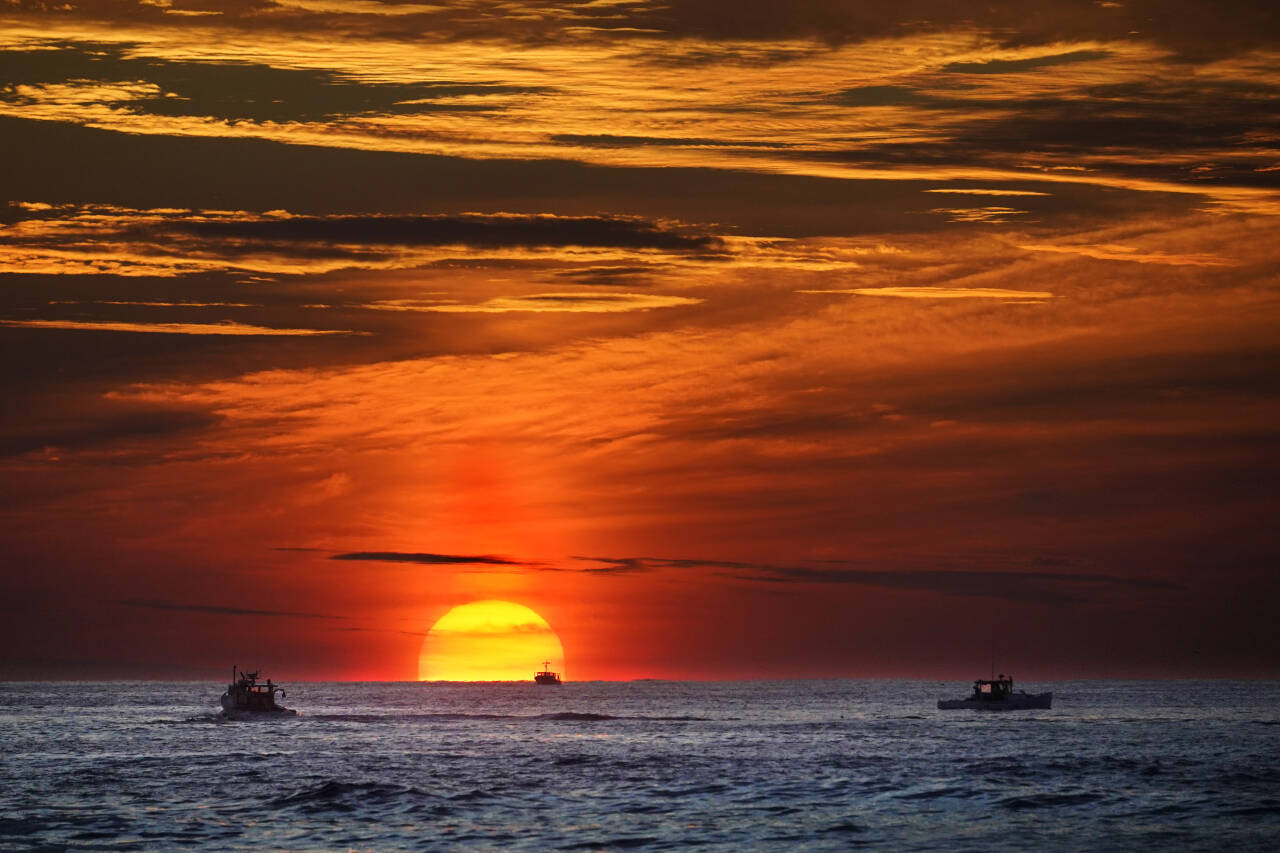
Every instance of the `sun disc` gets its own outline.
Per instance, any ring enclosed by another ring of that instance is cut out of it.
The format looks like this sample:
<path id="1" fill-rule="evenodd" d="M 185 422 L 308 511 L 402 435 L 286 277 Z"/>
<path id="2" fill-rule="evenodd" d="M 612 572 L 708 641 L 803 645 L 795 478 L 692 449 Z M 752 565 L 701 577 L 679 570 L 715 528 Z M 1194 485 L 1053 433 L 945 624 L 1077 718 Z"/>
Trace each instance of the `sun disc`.
<path id="1" fill-rule="evenodd" d="M 423 640 L 419 660 L 419 680 L 470 681 L 531 681 L 534 672 L 542 668 L 542 661 L 549 661 L 552 669 L 563 673 L 564 653 L 561 641 L 544 618 L 526 606 L 502 600 L 482 600 L 454 607 L 436 622 Z"/>

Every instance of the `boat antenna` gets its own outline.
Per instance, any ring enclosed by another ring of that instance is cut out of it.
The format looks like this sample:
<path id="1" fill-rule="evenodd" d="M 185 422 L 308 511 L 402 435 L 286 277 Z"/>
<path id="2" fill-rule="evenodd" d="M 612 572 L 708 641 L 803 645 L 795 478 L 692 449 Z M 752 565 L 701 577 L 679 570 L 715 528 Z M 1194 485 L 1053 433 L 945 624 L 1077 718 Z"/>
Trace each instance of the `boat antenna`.
<path id="1" fill-rule="evenodd" d="M 995 669 L 994 665 L 995 647 L 995 637 L 994 628 L 992 628 L 991 633 L 991 680 L 995 680 Z"/>

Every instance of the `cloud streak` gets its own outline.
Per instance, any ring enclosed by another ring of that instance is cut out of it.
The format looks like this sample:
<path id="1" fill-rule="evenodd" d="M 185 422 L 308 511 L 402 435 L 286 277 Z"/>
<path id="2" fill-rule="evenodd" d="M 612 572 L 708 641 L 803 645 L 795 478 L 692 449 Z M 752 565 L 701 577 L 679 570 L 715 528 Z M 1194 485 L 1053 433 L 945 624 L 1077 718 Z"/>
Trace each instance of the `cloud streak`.
<path id="1" fill-rule="evenodd" d="M 277 617 L 326 620 L 343 618 L 333 615 L 307 612 L 267 610 L 228 606 L 179 603 L 155 600 L 123 600 L 115 603 L 130 607 L 169 611 L 200 613 L 216 615 Z"/>
<path id="2" fill-rule="evenodd" d="M 457 313 L 499 313 L 522 312 L 546 313 L 565 312 L 612 313 L 696 305 L 705 300 L 671 295 L 623 293 L 542 293 L 513 297 L 499 297 L 475 304 L 426 304 L 413 309 L 426 312 Z"/>
<path id="3" fill-rule="evenodd" d="M 333 555 L 328 559 L 342 561 L 365 561 L 403 563 L 426 565 L 484 565 L 517 566 L 526 564 L 518 561 L 492 555 L 455 555 L 413 552 L 352 552 Z"/>
<path id="4" fill-rule="evenodd" d="M 243 324 L 231 321 L 211 324 L 187 323 L 158 323 L 60 320 L 0 320 L 0 325 L 12 327 L 38 329 L 91 331 L 208 336 L 274 336 L 297 337 L 367 334 L 359 331 L 291 328 L 273 328 Z"/>
<path id="5" fill-rule="evenodd" d="M 573 260 L 643 258 L 655 255 L 695 258 L 725 257 L 722 238 L 692 227 L 633 216 L 570 216 L 547 214 L 296 215 L 283 211 L 266 212 L 123 208 L 114 206 L 16 205 L 22 218 L 0 228 L 0 272 L 168 276 L 223 270 L 300 274 L 347 268 L 396 269 L 426 266 L 481 252 L 495 259 L 567 257 Z"/>
<path id="6" fill-rule="evenodd" d="M 887 287 L 817 290 L 803 290 L 798 292 L 816 294 L 848 294 L 864 296 L 876 296 L 915 299 L 1019 299 L 1040 300 L 1054 298 L 1055 294 L 1045 291 L 1031 291 L 1001 288 L 977 287 L 968 288 L 921 285 L 921 286 Z"/>
<path id="7" fill-rule="evenodd" d="M 832 566 L 787 566 L 731 561 L 634 557 L 579 557 L 574 559 L 603 562 L 608 565 L 581 570 L 588 573 L 625 575 L 671 569 L 707 569 L 727 578 L 760 583 L 782 584 L 786 583 L 856 585 L 931 592 L 957 596 L 994 598 L 1016 601 L 1067 604 L 1100 599 L 1108 588 L 1169 592 L 1186 591 L 1183 585 L 1165 580 L 1086 573 L 1019 571 L 922 570 L 902 569 L 880 571 Z"/>

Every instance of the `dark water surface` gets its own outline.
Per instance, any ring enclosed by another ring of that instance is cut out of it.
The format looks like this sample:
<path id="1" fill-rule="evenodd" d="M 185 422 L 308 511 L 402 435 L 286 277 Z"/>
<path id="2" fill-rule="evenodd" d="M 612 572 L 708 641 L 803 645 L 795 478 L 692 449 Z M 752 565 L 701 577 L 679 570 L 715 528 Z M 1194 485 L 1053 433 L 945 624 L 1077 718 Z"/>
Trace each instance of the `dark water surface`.
<path id="1" fill-rule="evenodd" d="M 288 701 L 303 714 L 287 721 L 223 722 L 214 714 L 222 684 L 0 684 L 0 849 L 184 849 L 425 850 L 806 849 L 977 850 L 1005 843 L 1027 850 L 1280 850 L 1280 682 L 1065 682 L 1018 685 L 1055 692 L 1054 709 L 999 714 L 935 710 L 935 699 L 965 694 L 964 683 L 873 681 L 569 683 L 559 688 L 522 684 L 290 684 Z"/>

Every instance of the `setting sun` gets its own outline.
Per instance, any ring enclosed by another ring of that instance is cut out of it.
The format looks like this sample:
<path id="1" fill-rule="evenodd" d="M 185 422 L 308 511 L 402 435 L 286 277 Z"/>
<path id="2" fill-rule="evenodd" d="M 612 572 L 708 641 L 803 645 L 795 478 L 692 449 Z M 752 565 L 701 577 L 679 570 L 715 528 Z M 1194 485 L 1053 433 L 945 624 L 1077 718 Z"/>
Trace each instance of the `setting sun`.
<path id="1" fill-rule="evenodd" d="M 519 604 L 498 600 L 483 600 L 455 607 L 436 622 L 423 641 L 419 661 L 419 680 L 464 681 L 493 681 L 530 680 L 543 661 L 549 661 L 551 668 L 563 672 L 564 652 L 559 638 L 546 621 L 532 609 Z"/>

